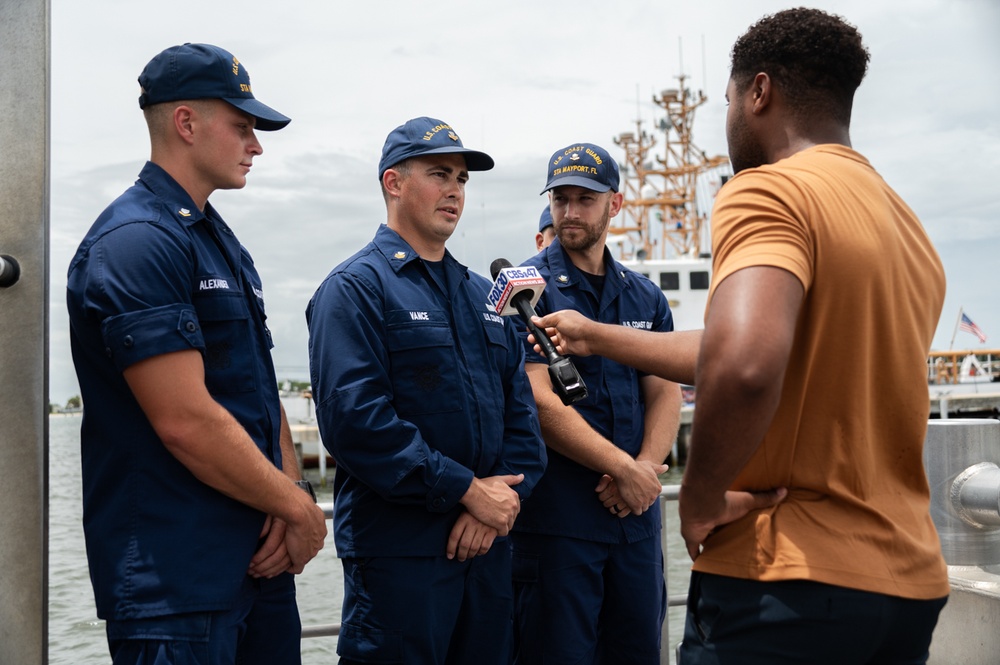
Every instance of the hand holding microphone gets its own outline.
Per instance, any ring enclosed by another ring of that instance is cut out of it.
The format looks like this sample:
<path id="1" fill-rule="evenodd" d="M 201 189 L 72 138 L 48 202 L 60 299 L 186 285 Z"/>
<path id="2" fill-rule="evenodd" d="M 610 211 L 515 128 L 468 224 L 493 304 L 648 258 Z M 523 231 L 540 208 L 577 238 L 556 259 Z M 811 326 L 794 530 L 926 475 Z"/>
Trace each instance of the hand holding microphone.
<path id="1" fill-rule="evenodd" d="M 559 355 L 549 336 L 530 319 L 536 315 L 534 308 L 545 286 L 545 281 L 533 266 L 515 268 L 508 260 L 500 258 L 493 261 L 490 268 L 494 282 L 487 299 L 487 306 L 495 313 L 505 317 L 518 313 L 527 323 L 528 328 L 542 349 L 549 363 L 549 372 L 553 387 L 565 406 L 587 397 L 587 387 L 578 371 L 569 359 Z"/>

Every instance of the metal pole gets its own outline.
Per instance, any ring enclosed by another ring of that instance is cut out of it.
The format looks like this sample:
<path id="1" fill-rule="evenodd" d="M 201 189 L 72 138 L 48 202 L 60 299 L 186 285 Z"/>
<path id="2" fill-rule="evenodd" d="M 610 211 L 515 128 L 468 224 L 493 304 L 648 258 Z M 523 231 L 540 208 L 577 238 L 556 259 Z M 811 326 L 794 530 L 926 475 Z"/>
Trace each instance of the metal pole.
<path id="1" fill-rule="evenodd" d="M 317 444 L 318 466 L 320 474 L 320 484 L 325 487 L 326 483 L 327 457 L 327 452 L 323 443 L 322 439 L 319 435 L 317 438 Z"/>
<path id="2" fill-rule="evenodd" d="M 953 330 L 953 334 L 949 346 L 949 351 L 953 349 L 954 341 L 961 319 L 963 311 L 963 307 L 960 307 L 958 317 L 957 317 L 955 326 Z"/>
<path id="3" fill-rule="evenodd" d="M 667 501 L 662 497 L 657 500 L 660 510 L 662 561 L 664 584 L 667 584 L 669 579 L 668 572 L 668 548 L 667 525 Z M 670 665 L 670 655 L 671 649 L 669 623 L 669 616 L 665 614 L 663 623 L 661 627 L 660 660 L 660 665 Z M 669 596 L 669 587 L 667 591 Z"/>
<path id="4" fill-rule="evenodd" d="M 50 65 L 49 46 L 50 0 L 0 1 L 0 125 L 0 254 L 4 260 L 0 288 L 0 366 L 3 380 L 0 389 L 0 468 L 4 471 L 0 488 L 0 646 L 0 663 L 35 665 L 48 663 L 47 634 L 48 578 L 47 574 L 48 308 L 49 91 Z"/>

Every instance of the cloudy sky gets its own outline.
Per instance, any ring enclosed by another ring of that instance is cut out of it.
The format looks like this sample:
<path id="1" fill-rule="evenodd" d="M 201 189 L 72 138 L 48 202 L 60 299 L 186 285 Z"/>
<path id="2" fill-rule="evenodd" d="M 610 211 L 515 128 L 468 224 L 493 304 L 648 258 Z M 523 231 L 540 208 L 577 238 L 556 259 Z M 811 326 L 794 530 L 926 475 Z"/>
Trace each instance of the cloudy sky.
<path id="1" fill-rule="evenodd" d="M 332 267 L 365 244 L 386 216 L 377 181 L 377 161 L 387 132 L 410 117 L 429 115 L 453 124 L 467 146 L 490 152 L 498 165 L 490 172 L 472 174 L 463 219 L 449 246 L 458 259 L 481 273 L 500 255 L 517 263 L 533 253 L 533 233 L 545 199 L 540 196 L 546 160 L 554 150 L 576 141 L 595 142 L 622 157 L 612 138 L 634 128 L 634 119 L 657 120 L 650 98 L 686 72 L 690 88 L 704 90 L 710 101 L 699 110 L 693 139 L 707 154 L 725 154 L 724 119 L 729 47 L 759 17 L 795 5 L 769 0 L 622 0 L 618 2 L 510 0 L 503 3 L 315 0 L 145 3 L 132 0 L 52 0 L 51 400 L 60 404 L 78 392 L 70 355 L 64 302 L 65 270 L 78 242 L 101 210 L 134 180 L 148 154 L 148 140 L 138 104 L 137 74 L 151 57 L 167 46 L 190 41 L 215 43 L 233 52 L 248 69 L 258 98 L 294 119 L 284 131 L 259 134 L 264 147 L 243 190 L 217 193 L 211 199 L 251 252 L 263 278 L 279 378 L 308 378 L 304 308 L 317 285 Z M 933 348 L 948 349 L 960 307 L 991 337 L 985 346 L 1000 347 L 1000 208 L 995 181 L 1000 171 L 1000 39 L 1000 6 L 993 0 L 826 0 L 813 3 L 858 25 L 872 54 L 869 74 L 856 96 L 852 142 L 918 212 L 944 261 L 949 289 Z M 955 348 L 981 348 L 977 338 L 959 331 Z"/>

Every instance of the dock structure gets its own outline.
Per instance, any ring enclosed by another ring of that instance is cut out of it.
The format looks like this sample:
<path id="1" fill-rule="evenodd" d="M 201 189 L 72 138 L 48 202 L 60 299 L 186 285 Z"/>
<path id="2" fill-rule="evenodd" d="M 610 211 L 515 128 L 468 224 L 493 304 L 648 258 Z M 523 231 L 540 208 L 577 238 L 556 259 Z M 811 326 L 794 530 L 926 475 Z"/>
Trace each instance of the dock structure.
<path id="1" fill-rule="evenodd" d="M 309 422 L 290 423 L 290 427 L 300 473 L 307 468 L 317 468 L 319 472 L 319 483 L 324 486 L 326 482 L 327 467 L 334 467 L 334 461 L 325 448 L 319 434 L 318 425 L 313 421 Z"/>
<path id="2" fill-rule="evenodd" d="M 931 351 L 927 356 L 927 376 L 930 393 L 930 415 L 931 419 L 966 418 L 993 418 L 1000 415 L 1000 349 Z"/>
<path id="3" fill-rule="evenodd" d="M 995 382 L 981 386 L 982 392 L 955 394 L 944 392 L 930 395 L 930 415 L 931 419 L 968 418 L 995 418 L 1000 417 L 1000 383 Z"/>

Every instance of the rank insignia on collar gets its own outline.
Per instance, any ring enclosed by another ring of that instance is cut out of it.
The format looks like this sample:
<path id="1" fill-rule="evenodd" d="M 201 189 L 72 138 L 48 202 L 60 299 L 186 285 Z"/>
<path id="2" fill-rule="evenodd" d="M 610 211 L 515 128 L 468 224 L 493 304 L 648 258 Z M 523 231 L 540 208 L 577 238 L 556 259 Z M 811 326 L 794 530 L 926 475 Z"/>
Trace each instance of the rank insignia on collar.
<path id="1" fill-rule="evenodd" d="M 187 217 L 191 216 L 191 211 L 185 208 L 182 208 L 178 210 L 178 212 L 181 216 Z"/>
<path id="2" fill-rule="evenodd" d="M 568 282 L 568 277 L 565 275 L 560 275 L 557 277 L 557 281 L 564 283 Z"/>
<path id="3" fill-rule="evenodd" d="M 406 253 L 402 251 L 398 251 L 394 254 L 393 258 L 402 260 L 406 258 Z"/>

